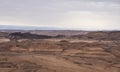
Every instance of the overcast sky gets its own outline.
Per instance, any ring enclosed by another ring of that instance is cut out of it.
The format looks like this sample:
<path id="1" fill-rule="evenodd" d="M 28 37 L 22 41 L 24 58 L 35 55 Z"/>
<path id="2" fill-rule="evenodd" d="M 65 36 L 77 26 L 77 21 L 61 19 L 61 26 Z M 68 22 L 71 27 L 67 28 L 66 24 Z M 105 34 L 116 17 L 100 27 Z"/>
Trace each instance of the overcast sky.
<path id="1" fill-rule="evenodd" d="M 21 26 L 25 26 L 50 27 L 56 27 L 70 29 L 88 30 L 120 30 L 120 0 L 0 0 L 0 25 L 12 25 Z"/>

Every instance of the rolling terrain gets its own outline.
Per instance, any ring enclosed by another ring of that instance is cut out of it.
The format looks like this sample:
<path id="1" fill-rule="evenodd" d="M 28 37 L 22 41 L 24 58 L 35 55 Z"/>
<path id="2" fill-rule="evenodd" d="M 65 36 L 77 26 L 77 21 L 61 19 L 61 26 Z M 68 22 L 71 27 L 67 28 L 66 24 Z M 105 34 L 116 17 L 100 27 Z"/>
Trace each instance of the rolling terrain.
<path id="1" fill-rule="evenodd" d="M 29 36 L 25 35 L 26 37 L 21 36 L 19 34 L 15 35 L 16 38 L 16 36 L 18 37 L 20 36 L 20 38 L 16 39 L 9 39 L 9 37 L 8 37 L 11 33 L 6 32 L 0 34 L 0 72 L 120 72 L 120 32 L 92 32 L 84 33 L 76 35 L 77 34 L 73 32 L 74 36 L 72 35 L 56 37 L 55 35 L 50 37 L 51 38 L 46 38 L 42 39 L 41 37 L 37 39 L 36 40 L 36 36 L 32 36 L 33 35 L 35 35 L 36 33 L 32 34 L 31 32 L 32 40 L 31 38 L 26 38 Z M 40 32 L 37 32 L 37 36 L 38 35 L 41 36 L 41 34 L 38 34 Z M 23 35 L 24 35 L 24 33 L 20 33 Z M 45 34 L 43 35 L 49 35 L 47 34 L 49 33 Z M 56 34 L 59 35 L 61 34 Z M 13 36 L 14 38 L 14 35 L 12 35 Z"/>

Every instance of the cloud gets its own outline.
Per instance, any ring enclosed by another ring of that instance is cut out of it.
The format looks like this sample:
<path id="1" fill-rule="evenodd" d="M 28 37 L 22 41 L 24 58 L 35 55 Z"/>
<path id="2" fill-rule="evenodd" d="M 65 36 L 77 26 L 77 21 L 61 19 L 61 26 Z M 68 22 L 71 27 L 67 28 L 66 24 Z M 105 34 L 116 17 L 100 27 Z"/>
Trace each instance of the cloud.
<path id="1" fill-rule="evenodd" d="M 86 11 L 81 12 L 77 11 L 79 12 L 74 11 L 69 13 L 68 14 L 65 19 L 65 20 L 60 23 L 59 25 L 61 25 L 67 28 L 76 29 L 80 29 L 85 30 L 83 29 L 88 30 L 112 30 L 119 29 L 120 23 L 119 25 L 119 21 L 120 17 L 118 16 L 111 15 L 107 14 L 109 15 L 105 14 L 106 15 L 102 14 L 98 14 Z"/>
<path id="2" fill-rule="evenodd" d="M 28 26 L 28 25 L 35 26 L 47 26 L 60 27 L 74 29 L 111 29 L 120 29 L 119 27 L 120 11 L 120 0 L 0 0 L 0 25 L 3 24 L 13 25 L 17 25 Z"/>

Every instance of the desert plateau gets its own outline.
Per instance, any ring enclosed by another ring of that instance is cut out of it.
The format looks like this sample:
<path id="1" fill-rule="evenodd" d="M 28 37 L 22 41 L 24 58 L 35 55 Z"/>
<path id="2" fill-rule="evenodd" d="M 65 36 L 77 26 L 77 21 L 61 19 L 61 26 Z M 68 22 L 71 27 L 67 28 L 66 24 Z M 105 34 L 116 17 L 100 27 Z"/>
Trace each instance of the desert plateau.
<path id="1" fill-rule="evenodd" d="M 0 31 L 0 72 L 120 72 L 120 32 L 118 31 L 89 31 L 91 32 L 83 31 Z"/>

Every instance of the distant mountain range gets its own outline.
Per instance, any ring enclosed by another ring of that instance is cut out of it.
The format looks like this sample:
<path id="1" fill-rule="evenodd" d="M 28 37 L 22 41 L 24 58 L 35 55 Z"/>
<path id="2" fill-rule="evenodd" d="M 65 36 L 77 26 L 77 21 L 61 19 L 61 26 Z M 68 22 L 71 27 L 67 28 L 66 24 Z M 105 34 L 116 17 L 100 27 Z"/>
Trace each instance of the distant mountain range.
<path id="1" fill-rule="evenodd" d="M 7 25 L 0 25 L 0 30 L 63 30 L 61 28 L 53 27 L 41 27 L 29 26 L 19 26 Z"/>

